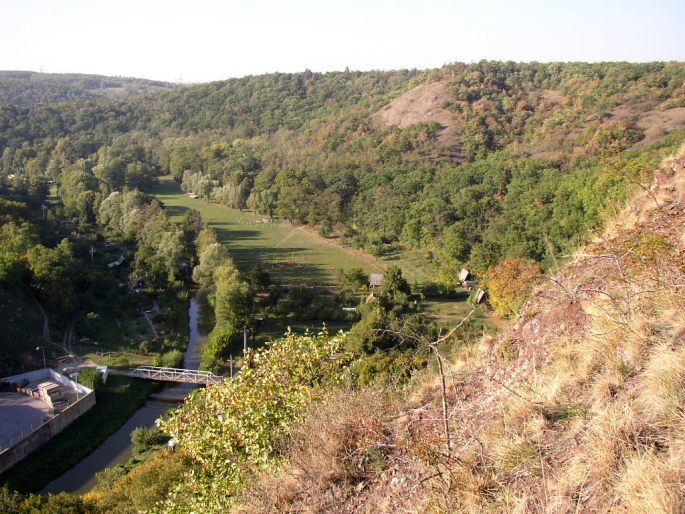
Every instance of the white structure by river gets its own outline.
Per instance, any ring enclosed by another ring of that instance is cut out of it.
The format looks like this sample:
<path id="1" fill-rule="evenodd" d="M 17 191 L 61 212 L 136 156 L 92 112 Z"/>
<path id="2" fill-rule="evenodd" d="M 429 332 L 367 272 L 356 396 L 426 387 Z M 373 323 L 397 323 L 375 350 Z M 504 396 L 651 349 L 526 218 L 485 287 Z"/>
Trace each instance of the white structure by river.
<path id="1" fill-rule="evenodd" d="M 90 491 L 96 484 L 95 474 L 103 469 L 125 463 L 133 456 L 133 445 L 131 441 L 131 432 L 138 427 L 149 427 L 172 406 L 167 402 L 150 400 L 142 407 L 118 430 L 103 442 L 98 448 L 69 470 L 43 488 L 40 493 L 44 494 L 51 493 L 55 494 L 64 491 L 80 494 Z M 189 369 L 199 369 L 201 351 L 201 346 L 207 335 L 202 333 L 199 326 L 200 308 L 199 302 L 193 298 L 190 303 L 189 311 L 190 325 L 190 338 L 184 361 L 184 368 Z M 179 384 L 166 387 L 161 396 L 176 396 L 180 398 L 191 392 L 196 386 L 192 384 Z"/>

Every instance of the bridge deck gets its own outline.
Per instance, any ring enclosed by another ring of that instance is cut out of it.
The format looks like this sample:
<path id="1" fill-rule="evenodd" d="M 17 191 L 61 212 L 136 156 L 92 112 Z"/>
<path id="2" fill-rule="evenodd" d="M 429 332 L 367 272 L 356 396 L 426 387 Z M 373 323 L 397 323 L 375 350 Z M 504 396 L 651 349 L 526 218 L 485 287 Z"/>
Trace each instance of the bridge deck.
<path id="1" fill-rule="evenodd" d="M 140 366 L 127 373 L 129 377 L 172 382 L 211 385 L 219 384 L 223 382 L 224 378 L 207 371 L 192 370 L 186 369 L 157 367 L 155 366 Z"/>

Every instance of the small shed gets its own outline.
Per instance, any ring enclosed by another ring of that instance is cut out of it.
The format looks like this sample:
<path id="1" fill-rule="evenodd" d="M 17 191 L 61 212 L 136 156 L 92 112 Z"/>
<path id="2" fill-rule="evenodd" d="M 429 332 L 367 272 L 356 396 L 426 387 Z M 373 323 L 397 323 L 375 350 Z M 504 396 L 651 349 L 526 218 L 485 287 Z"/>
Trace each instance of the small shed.
<path id="1" fill-rule="evenodd" d="M 471 276 L 470 272 L 465 268 L 462 268 L 459 275 L 459 282 L 462 284 L 470 278 Z"/>
<path id="2" fill-rule="evenodd" d="M 477 291 L 475 298 L 476 304 L 480 304 L 484 299 L 486 294 L 484 290 L 480 288 Z"/>
<path id="3" fill-rule="evenodd" d="M 379 287 L 382 285 L 383 279 L 383 274 L 381 273 L 371 273 L 369 276 L 369 285 L 371 288 L 375 287 Z"/>
<path id="4" fill-rule="evenodd" d="M 469 291 L 473 290 L 473 288 L 477 285 L 477 281 L 473 280 L 466 280 L 464 281 L 463 282 L 463 286 Z"/>

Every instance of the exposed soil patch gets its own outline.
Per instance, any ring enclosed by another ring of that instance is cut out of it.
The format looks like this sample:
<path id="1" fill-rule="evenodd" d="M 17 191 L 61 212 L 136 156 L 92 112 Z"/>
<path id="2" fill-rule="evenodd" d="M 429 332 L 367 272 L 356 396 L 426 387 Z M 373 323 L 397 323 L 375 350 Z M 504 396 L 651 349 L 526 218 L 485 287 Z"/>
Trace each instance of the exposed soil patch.
<path id="1" fill-rule="evenodd" d="M 648 112 L 638 120 L 637 125 L 645 131 L 645 138 L 636 145 L 637 147 L 646 145 L 656 140 L 665 134 L 671 131 L 685 126 L 685 107 L 679 107 L 661 111 L 656 111 Z"/>
<path id="2" fill-rule="evenodd" d="M 637 126 L 645 131 L 645 137 L 640 141 L 634 145 L 634 148 L 645 146 L 655 141 L 664 135 L 671 131 L 685 126 L 685 107 L 679 107 L 663 110 L 659 109 L 659 106 L 650 109 L 646 104 L 635 104 L 633 105 L 622 105 L 610 111 L 611 118 L 617 120 L 629 119 L 632 118 L 636 120 Z"/>
<path id="3" fill-rule="evenodd" d="M 424 83 L 408 91 L 385 106 L 371 117 L 387 125 L 403 128 L 415 123 L 426 122 L 437 122 L 443 127 L 438 138 L 439 142 L 445 145 L 456 145 L 462 142 L 452 113 L 443 106 L 447 103 L 454 100 L 447 91 L 447 84 L 444 80 L 439 82 Z"/>
<path id="4" fill-rule="evenodd" d="M 569 102 L 569 98 L 557 91 L 553 90 L 544 90 L 541 94 L 542 97 L 550 103 L 556 105 L 563 105 Z"/>

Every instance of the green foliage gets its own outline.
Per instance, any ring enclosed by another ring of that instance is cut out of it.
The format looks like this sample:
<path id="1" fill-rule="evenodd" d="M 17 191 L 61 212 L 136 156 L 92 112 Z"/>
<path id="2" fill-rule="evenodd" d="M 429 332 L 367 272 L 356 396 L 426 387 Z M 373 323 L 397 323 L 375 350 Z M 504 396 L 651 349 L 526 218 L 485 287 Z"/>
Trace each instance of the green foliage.
<path id="1" fill-rule="evenodd" d="M 363 269 L 359 267 L 355 267 L 348 270 L 344 272 L 343 278 L 343 282 L 345 285 L 354 289 L 359 289 L 368 288 L 369 282 L 369 278 L 367 273 Z"/>
<path id="2" fill-rule="evenodd" d="M 236 355 L 241 347 L 237 340 L 241 332 L 239 328 L 229 324 L 222 324 L 216 326 L 209 335 L 203 346 L 200 368 L 206 370 L 219 374 L 222 370 L 224 360 L 228 358 L 230 353 Z"/>
<path id="3" fill-rule="evenodd" d="M 348 335 L 346 342 L 346 346 L 349 351 L 355 354 L 371 353 L 378 349 L 383 349 L 388 347 L 393 343 L 393 338 L 385 332 L 389 322 L 387 313 L 384 307 L 377 301 L 363 304 L 360 308 L 361 320 L 353 326 Z"/>
<path id="4" fill-rule="evenodd" d="M 248 283 L 244 282 L 232 262 L 228 261 L 217 267 L 213 274 L 213 282 L 215 289 L 214 295 L 210 296 L 210 300 L 213 304 L 217 325 L 227 324 L 241 329 L 248 321 L 251 313 L 252 299 L 251 291 Z"/>
<path id="5" fill-rule="evenodd" d="M 102 382 L 100 374 L 96 368 L 88 368 L 82 369 L 79 373 L 79 382 L 86 387 L 97 391 L 101 388 Z"/>
<path id="6" fill-rule="evenodd" d="M 112 468 L 107 472 L 98 474 L 99 481 L 94 493 L 87 495 L 95 502 L 96 512 L 103 513 L 159 512 L 161 504 L 176 485 L 184 479 L 184 475 L 189 472 L 190 464 L 184 456 L 177 453 L 173 454 L 162 450 L 155 453 L 142 464 L 128 471 L 124 466 Z M 163 511 L 170 512 L 168 506 Z"/>
<path id="7" fill-rule="evenodd" d="M 344 343 L 344 336 L 329 337 L 325 334 L 301 336 L 287 333 L 286 337 L 271 344 L 267 348 L 248 354 L 245 365 L 235 378 L 220 385 L 198 391 L 179 409 L 172 412 L 167 420 L 160 422 L 160 427 L 178 441 L 180 450 L 189 456 L 197 466 L 197 472 L 187 476 L 173 496 L 185 505 L 186 510 L 207 511 L 224 510 L 230 503 L 232 494 L 247 475 L 248 470 L 262 468 L 277 456 L 277 442 L 305 415 L 319 388 L 325 388 L 338 381 L 346 359 L 339 353 Z"/>
<path id="8" fill-rule="evenodd" d="M 94 99 L 99 97 L 141 94 L 165 88 L 171 88 L 175 86 L 164 82 L 133 78 L 111 77 L 97 75 L 77 74 L 60 74 L 41 73 L 29 71 L 0 71 L 0 104 L 50 104 L 81 99 Z"/>
<path id="9" fill-rule="evenodd" d="M 19 514 L 20 512 L 22 498 L 20 494 L 15 491 L 11 491 L 4 483 L 0 489 L 0 512 L 8 514 Z"/>
<path id="10" fill-rule="evenodd" d="M 69 513 L 70 514 L 88 514 L 94 512 L 94 505 L 87 501 L 76 495 L 63 492 L 56 495 L 29 495 L 21 504 L 18 512 L 24 513 L 37 514 Z"/>
<path id="11" fill-rule="evenodd" d="M 380 291 L 381 298 L 393 304 L 406 305 L 411 291 L 408 283 L 402 275 L 402 270 L 397 266 L 391 266 L 383 273 L 383 280 Z"/>
<path id="12" fill-rule="evenodd" d="M 270 275 L 263 267 L 259 266 L 254 266 L 249 272 L 246 278 L 251 288 L 257 291 L 265 291 L 272 283 Z"/>
<path id="13" fill-rule="evenodd" d="M 74 257 L 73 245 L 68 239 L 64 239 L 54 248 L 48 248 L 42 245 L 37 245 L 27 251 L 27 258 L 30 270 L 33 276 L 33 282 L 39 290 L 41 295 L 50 306 L 61 313 L 66 315 L 72 313 L 76 303 L 76 292 L 74 288 L 74 282 L 77 261 Z"/>
<path id="14" fill-rule="evenodd" d="M 369 355 L 365 356 L 354 363 L 351 370 L 355 377 L 357 383 L 362 387 L 366 387 L 376 382 L 389 383 L 398 384 L 407 381 L 415 370 L 424 368 L 428 364 L 427 351 L 425 348 L 423 352 L 403 352 L 399 351 L 383 352 L 379 351 Z"/>
<path id="15" fill-rule="evenodd" d="M 131 434 L 131 441 L 135 446 L 134 451 L 138 454 L 145 452 L 156 446 L 165 444 L 169 438 L 157 427 L 137 427 Z"/>
<path id="16" fill-rule="evenodd" d="M 184 357 L 182 352 L 176 349 L 174 349 L 160 355 L 157 362 L 159 366 L 163 367 L 176 368 L 182 368 L 183 366 Z"/>

